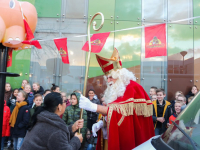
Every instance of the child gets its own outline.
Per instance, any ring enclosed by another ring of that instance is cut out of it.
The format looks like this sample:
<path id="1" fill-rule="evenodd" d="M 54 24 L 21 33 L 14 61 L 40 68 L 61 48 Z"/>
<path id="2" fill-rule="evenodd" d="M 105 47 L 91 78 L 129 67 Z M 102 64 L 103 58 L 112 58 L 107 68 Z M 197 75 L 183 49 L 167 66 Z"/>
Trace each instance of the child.
<path id="1" fill-rule="evenodd" d="M 80 119 L 80 111 L 81 109 L 79 107 L 79 102 L 81 95 L 80 93 L 76 93 L 76 92 L 71 94 L 71 105 L 67 107 L 62 117 L 62 118 L 65 122 L 67 125 L 68 126 L 75 123 L 76 121 Z M 83 141 L 81 145 L 81 149 L 84 148 L 85 138 L 87 126 L 87 114 L 85 110 L 83 110 L 83 114 L 84 124 L 82 129 L 81 130 L 82 135 L 83 137 Z"/>
<path id="2" fill-rule="evenodd" d="M 152 102 L 153 104 L 153 117 L 152 115 L 153 119 L 155 132 L 155 135 L 159 135 L 165 132 L 167 128 L 167 124 L 170 116 L 171 116 L 171 106 L 170 108 L 171 103 L 167 101 L 164 100 L 165 95 L 166 97 L 164 89 L 157 89 L 156 92 L 157 96 L 157 100 Z"/>
<path id="3" fill-rule="evenodd" d="M 33 101 L 35 105 L 34 106 L 34 107 L 30 109 L 30 119 L 32 117 L 35 111 L 36 107 L 41 106 L 43 101 L 42 95 L 40 94 L 35 94 L 34 99 Z"/>
<path id="4" fill-rule="evenodd" d="M 69 101 L 69 98 L 68 100 L 65 92 L 61 92 L 61 97 L 62 95 L 63 101 L 67 102 L 66 103 L 66 107 L 70 106 L 71 105 Z"/>
<path id="5" fill-rule="evenodd" d="M 182 91 L 176 91 L 175 96 L 175 100 L 172 100 L 171 103 L 172 113 L 175 113 L 175 108 L 174 110 L 175 107 L 174 106 L 175 102 L 180 94 L 184 94 L 183 93 Z"/>
<path id="6" fill-rule="evenodd" d="M 191 102 L 194 97 L 195 96 L 192 96 L 188 98 L 188 104 Z"/>
<path id="7" fill-rule="evenodd" d="M 29 109 L 30 107 L 31 109 L 33 105 L 33 101 L 34 97 L 33 92 L 31 92 L 31 85 L 30 84 L 26 84 L 24 87 L 24 91 L 28 94 L 27 100 Z"/>
<path id="8" fill-rule="evenodd" d="M 51 93 L 51 90 L 50 89 L 46 89 L 43 94 L 43 101 L 45 97 L 45 96 L 50 93 Z"/>
<path id="9" fill-rule="evenodd" d="M 157 95 L 152 95 L 152 100 L 151 98 L 152 102 L 156 100 L 157 100 Z"/>
<path id="10" fill-rule="evenodd" d="M 2 132 L 1 146 L 1 150 L 5 149 L 4 148 L 4 143 L 5 137 L 9 137 L 10 135 L 10 127 L 9 123 L 10 115 L 10 110 L 8 106 L 6 106 L 6 101 L 4 101 L 4 106 L 3 117 Z"/>
<path id="11" fill-rule="evenodd" d="M 10 83 L 6 83 L 5 85 L 5 89 L 4 100 L 6 100 L 6 102 L 10 99 L 12 92 L 11 86 Z"/>
<path id="12" fill-rule="evenodd" d="M 169 123 L 171 126 L 172 122 L 172 120 L 173 122 L 180 113 L 181 111 L 181 108 L 184 104 L 181 102 L 177 101 L 174 106 L 175 108 L 175 113 L 169 117 Z"/>
<path id="13" fill-rule="evenodd" d="M 94 146 L 94 137 L 92 135 L 90 130 L 88 128 L 87 131 L 85 144 L 84 148 L 85 146 L 84 150 L 94 150 L 95 149 Z"/>
<path id="14" fill-rule="evenodd" d="M 149 93 L 151 98 L 153 96 L 151 95 L 156 95 L 156 93 L 157 87 L 153 86 L 150 88 L 150 92 Z"/>
<path id="15" fill-rule="evenodd" d="M 29 83 L 29 81 L 25 79 L 22 81 L 21 88 L 20 86 L 19 90 L 23 90 L 25 85 Z"/>
<path id="16" fill-rule="evenodd" d="M 19 150 L 23 142 L 23 140 L 26 134 L 30 116 L 29 111 L 29 107 L 26 105 L 28 105 L 27 98 L 27 93 L 21 90 L 20 90 L 17 96 L 16 105 L 13 111 L 9 121 L 12 131 L 12 135 L 14 143 L 14 150 Z"/>
<path id="17" fill-rule="evenodd" d="M 7 106 L 10 107 L 10 108 L 11 114 L 16 104 L 16 98 L 18 94 L 19 90 L 18 89 L 14 89 L 11 97 L 7 102 Z"/>
<path id="18" fill-rule="evenodd" d="M 32 86 L 33 87 L 33 91 L 34 95 L 37 94 L 41 94 L 41 96 L 44 92 L 44 90 L 42 86 L 40 86 L 40 84 L 36 82 L 34 82 Z"/>
<path id="19" fill-rule="evenodd" d="M 62 95 L 63 100 L 66 104 L 66 107 L 70 106 L 72 104 L 69 102 L 69 98 L 68 100 L 65 92 L 61 92 L 61 97 Z M 61 119 L 63 115 L 60 115 L 60 117 Z"/>
<path id="20" fill-rule="evenodd" d="M 14 108 L 16 105 L 16 98 L 18 94 L 19 90 L 18 89 L 14 89 L 10 99 L 7 101 L 7 105 L 10 109 L 11 114 L 12 113 Z M 12 137 L 10 137 L 12 136 L 8 137 L 7 148 L 9 149 L 11 146 L 11 141 Z"/>
<path id="21" fill-rule="evenodd" d="M 183 106 L 181 107 L 181 111 L 186 108 L 187 104 L 186 106 L 186 97 L 184 95 L 180 94 L 177 99 L 176 102 L 178 101 L 183 103 Z"/>

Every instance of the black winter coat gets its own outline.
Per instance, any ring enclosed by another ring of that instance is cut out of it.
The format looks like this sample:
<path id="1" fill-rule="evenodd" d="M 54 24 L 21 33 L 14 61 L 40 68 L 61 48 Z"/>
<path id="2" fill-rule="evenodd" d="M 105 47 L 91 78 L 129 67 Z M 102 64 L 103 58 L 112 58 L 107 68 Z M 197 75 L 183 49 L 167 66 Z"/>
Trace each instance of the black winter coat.
<path id="1" fill-rule="evenodd" d="M 11 132 L 13 137 L 18 138 L 18 137 L 22 138 L 25 137 L 27 131 L 27 127 L 29 123 L 30 116 L 29 111 L 29 109 L 27 105 L 20 107 L 19 110 L 17 117 L 16 122 L 14 126 L 14 128 L 11 128 Z"/>
<path id="2" fill-rule="evenodd" d="M 169 123 L 169 118 L 172 114 L 171 107 L 171 103 L 167 101 L 164 101 L 164 102 L 166 106 L 165 112 L 164 116 L 165 122 L 162 123 L 162 127 L 161 128 L 163 134 L 167 129 L 167 123 Z M 154 127 L 156 127 L 157 121 L 156 121 L 157 119 L 156 112 L 154 111 L 158 109 L 154 107 L 156 106 L 157 108 L 157 105 L 154 105 L 157 103 L 157 99 L 156 101 L 153 101 L 153 114 L 152 118 L 153 118 Z"/>
<path id="3" fill-rule="evenodd" d="M 41 85 L 40 88 L 38 91 L 33 91 L 34 96 L 35 94 L 39 94 L 43 95 L 44 91 L 43 87 Z"/>

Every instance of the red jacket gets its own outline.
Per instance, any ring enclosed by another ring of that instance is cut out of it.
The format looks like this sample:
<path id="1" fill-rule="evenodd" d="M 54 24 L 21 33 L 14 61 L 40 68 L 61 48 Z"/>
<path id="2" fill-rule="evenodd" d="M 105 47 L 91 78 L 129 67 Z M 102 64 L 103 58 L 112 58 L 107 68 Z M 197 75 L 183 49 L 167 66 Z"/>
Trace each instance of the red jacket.
<path id="1" fill-rule="evenodd" d="M 7 105 L 6 107 L 6 100 L 4 104 L 3 119 L 2 133 L 2 137 L 9 136 L 10 136 L 10 127 L 9 122 L 10 116 L 11 114 L 10 113 L 10 109 Z"/>

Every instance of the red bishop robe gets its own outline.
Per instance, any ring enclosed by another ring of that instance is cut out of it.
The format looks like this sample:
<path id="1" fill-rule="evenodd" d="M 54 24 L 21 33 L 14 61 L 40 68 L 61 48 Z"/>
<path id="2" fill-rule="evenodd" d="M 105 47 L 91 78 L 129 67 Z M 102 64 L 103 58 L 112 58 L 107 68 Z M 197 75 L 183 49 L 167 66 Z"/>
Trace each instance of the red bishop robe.
<path id="1" fill-rule="evenodd" d="M 135 82 L 131 80 L 129 85 L 127 85 L 125 92 L 123 97 L 119 97 L 113 102 L 108 104 L 107 118 L 107 122 L 108 144 L 108 150 L 130 150 L 136 147 L 149 139 L 155 135 L 154 130 L 152 115 L 153 115 L 153 107 L 151 101 L 142 86 Z M 97 145 L 100 144 L 99 142 Z"/>

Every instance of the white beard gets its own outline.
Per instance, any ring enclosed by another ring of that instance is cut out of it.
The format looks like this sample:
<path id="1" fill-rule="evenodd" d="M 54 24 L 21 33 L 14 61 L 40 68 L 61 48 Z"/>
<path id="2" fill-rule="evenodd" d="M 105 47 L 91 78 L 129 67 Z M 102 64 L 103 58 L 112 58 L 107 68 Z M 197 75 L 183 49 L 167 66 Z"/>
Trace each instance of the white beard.
<path id="1" fill-rule="evenodd" d="M 108 104 L 114 101 L 119 97 L 123 96 L 126 89 L 126 86 L 130 83 L 130 79 L 131 80 L 135 81 L 135 77 L 133 73 L 124 68 L 120 69 L 119 69 L 116 71 L 113 70 L 108 76 L 112 76 L 115 79 L 117 79 L 115 83 L 111 82 L 107 83 L 107 88 L 104 93 L 104 98 L 106 99 L 103 101 L 107 104 Z M 105 75 L 104 79 L 107 81 L 107 77 Z"/>

